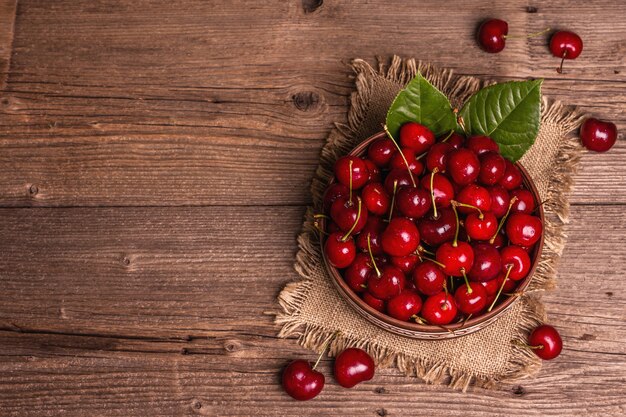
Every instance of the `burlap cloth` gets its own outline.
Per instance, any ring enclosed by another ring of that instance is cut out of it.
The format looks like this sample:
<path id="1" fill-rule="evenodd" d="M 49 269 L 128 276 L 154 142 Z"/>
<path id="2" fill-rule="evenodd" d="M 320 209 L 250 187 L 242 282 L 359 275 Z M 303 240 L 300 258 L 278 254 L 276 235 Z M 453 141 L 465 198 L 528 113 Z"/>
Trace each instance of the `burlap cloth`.
<path id="1" fill-rule="evenodd" d="M 408 375 L 416 376 L 430 383 L 446 383 L 452 388 L 466 390 L 470 384 L 493 388 L 498 382 L 531 376 L 540 369 L 541 361 L 530 351 L 513 342 L 525 340 L 529 331 L 546 318 L 538 295 L 544 290 L 553 287 L 556 263 L 562 252 L 566 237 L 562 230 L 568 214 L 567 192 L 571 183 L 571 175 L 579 158 L 580 146 L 570 133 L 581 123 L 582 115 L 574 109 L 543 99 L 541 126 L 536 142 L 521 160 L 536 183 L 546 212 L 545 244 L 539 265 L 527 292 L 495 323 L 470 335 L 439 341 L 423 341 L 395 335 L 379 328 L 359 316 L 340 296 L 330 280 L 320 257 L 319 237 L 312 226 L 311 215 L 320 211 L 320 201 L 327 183 L 332 174 L 332 165 L 336 158 L 348 152 L 358 143 L 380 130 L 388 109 L 396 94 L 418 71 L 450 98 L 453 106 L 458 107 L 472 94 L 489 82 L 466 76 L 454 76 L 450 70 L 436 68 L 430 65 L 393 57 L 388 67 L 381 62 L 377 71 L 363 60 L 354 60 L 351 65 L 355 72 L 356 90 L 352 95 L 347 125 L 339 125 L 332 131 L 322 152 L 318 169 L 312 184 L 314 206 L 307 211 L 303 230 L 298 239 L 299 247 L 295 267 L 301 279 L 285 286 L 278 298 L 281 309 L 275 320 L 281 326 L 280 337 L 298 336 L 299 344 L 319 352 L 324 339 L 336 332 L 341 331 L 331 344 L 329 352 L 333 355 L 350 346 L 361 347 L 370 353 L 379 366 L 395 366 Z"/>

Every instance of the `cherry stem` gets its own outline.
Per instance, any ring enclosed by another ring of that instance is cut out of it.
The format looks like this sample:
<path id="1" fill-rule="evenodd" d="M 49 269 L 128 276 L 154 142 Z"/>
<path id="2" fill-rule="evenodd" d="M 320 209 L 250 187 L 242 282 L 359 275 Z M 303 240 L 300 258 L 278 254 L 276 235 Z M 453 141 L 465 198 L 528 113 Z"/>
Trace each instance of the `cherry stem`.
<path id="1" fill-rule="evenodd" d="M 461 327 L 461 328 L 464 327 L 469 320 L 472 316 L 471 312 L 463 321 Z"/>
<path id="2" fill-rule="evenodd" d="M 368 253 L 369 253 L 372 263 L 377 275 L 377 277 L 381 278 L 381 273 L 376 264 L 371 248 L 371 244 L 370 233 L 368 233 L 367 238 Z"/>
<path id="3" fill-rule="evenodd" d="M 426 250 L 423 246 L 419 245 L 417 251 L 420 253 L 425 253 L 434 256 L 435 254 L 436 253 Z"/>
<path id="4" fill-rule="evenodd" d="M 505 214 L 500 221 L 497 229 L 495 233 L 489 241 L 490 244 L 493 244 L 498 234 L 501 230 L 509 214 L 513 204 L 517 201 L 517 197 L 513 196 L 510 201 L 508 208 Z"/>
<path id="5" fill-rule="evenodd" d="M 328 218 L 330 217 L 324 214 L 316 214 L 312 216 L 317 219 L 318 218 L 330 219 Z"/>
<path id="6" fill-rule="evenodd" d="M 448 134 L 441 142 L 442 143 L 446 142 L 449 138 L 450 139 L 454 132 L 454 130 L 451 130 Z"/>
<path id="7" fill-rule="evenodd" d="M 441 267 L 441 268 L 445 268 L 445 265 L 439 262 L 434 259 L 433 259 L 426 257 L 420 257 L 424 260 L 430 261 Z"/>
<path id="8" fill-rule="evenodd" d="M 455 108 L 453 111 L 456 116 L 457 114 L 457 123 L 461 128 L 466 135 L 468 134 L 464 121 L 462 117 L 458 115 L 459 111 L 459 110 Z"/>
<path id="9" fill-rule="evenodd" d="M 502 292 L 504 286 L 509 276 L 511 269 L 512 271 L 513 264 L 510 264 L 507 269 L 507 272 L 500 287 L 496 296 L 487 311 L 490 312 L 493 308 Z"/>
<path id="10" fill-rule="evenodd" d="M 349 171 L 350 169 L 349 178 L 349 199 L 350 203 L 352 201 L 353 175 L 352 169 L 353 165 L 353 161 L 351 159 L 349 162 Z"/>
<path id="11" fill-rule="evenodd" d="M 357 197 L 357 215 L 355 221 L 352 226 L 346 234 L 342 237 L 341 241 L 343 242 L 347 241 L 359 222 L 361 216 L 362 206 L 362 202 L 360 197 Z"/>
<path id="12" fill-rule="evenodd" d="M 317 360 L 311 370 L 315 370 L 321 360 L 321 359 L 329 346 L 331 341 L 341 332 L 337 331 L 332 334 L 324 341 L 320 355 L 319 355 Z"/>
<path id="13" fill-rule="evenodd" d="M 393 137 L 388 129 L 387 125 L 385 123 L 384 128 L 384 129 L 388 136 L 392 141 L 396 147 L 406 166 L 412 183 L 413 187 L 417 186 L 408 162 L 401 149 L 396 141 Z"/>
<path id="14" fill-rule="evenodd" d="M 330 235 L 322 229 L 320 226 L 318 221 L 316 219 L 313 223 L 313 225 L 317 231 L 323 235 L 328 236 L 326 235 Z"/>
<path id="15" fill-rule="evenodd" d="M 397 188 L 398 181 L 396 180 L 394 180 L 393 187 L 393 192 L 392 196 L 391 205 L 388 218 L 388 222 L 390 222 L 392 218 L 394 206 L 395 206 L 395 200 Z"/>
<path id="16" fill-rule="evenodd" d="M 455 216 L 456 221 L 456 225 L 455 236 L 452 245 L 453 247 L 457 247 L 458 245 L 458 237 L 460 226 L 459 221 L 459 217 L 457 211 L 457 210 L 454 204 L 452 204 L 452 208 Z"/>
<path id="17" fill-rule="evenodd" d="M 564 60 L 565 60 L 567 55 L 567 51 L 564 51 L 560 64 L 560 65 L 557 69 L 557 73 L 562 74 L 563 72 L 563 66 Z"/>
<path id="18" fill-rule="evenodd" d="M 479 214 L 479 219 L 482 220 L 484 219 L 484 215 L 482 211 L 477 207 L 469 204 L 463 203 L 453 200 L 452 199 L 451 204 L 458 207 L 464 207 L 477 210 Z"/>
<path id="19" fill-rule="evenodd" d="M 430 190 L 433 209 L 433 214 L 434 218 L 438 218 L 437 212 L 436 203 L 435 203 L 434 186 L 434 175 L 439 171 L 437 167 L 436 167 L 432 170 L 430 180 Z"/>
<path id="20" fill-rule="evenodd" d="M 473 290 L 470 285 L 465 271 L 465 268 L 461 268 L 460 270 L 462 273 L 465 283 L 467 287 L 467 292 L 468 294 L 472 294 Z"/>
<path id="21" fill-rule="evenodd" d="M 546 28 L 546 29 L 526 35 L 504 35 L 503 37 L 506 39 L 513 39 L 530 38 L 534 37 L 539 36 L 550 31 L 552 29 L 550 28 Z"/>
<path id="22" fill-rule="evenodd" d="M 450 278 L 450 291 L 453 292 L 454 290 L 454 277 L 452 276 L 448 277 Z"/>
<path id="23" fill-rule="evenodd" d="M 544 345 L 540 344 L 541 345 L 529 345 L 525 343 L 515 340 L 510 341 L 515 345 L 531 349 L 544 349 Z"/>

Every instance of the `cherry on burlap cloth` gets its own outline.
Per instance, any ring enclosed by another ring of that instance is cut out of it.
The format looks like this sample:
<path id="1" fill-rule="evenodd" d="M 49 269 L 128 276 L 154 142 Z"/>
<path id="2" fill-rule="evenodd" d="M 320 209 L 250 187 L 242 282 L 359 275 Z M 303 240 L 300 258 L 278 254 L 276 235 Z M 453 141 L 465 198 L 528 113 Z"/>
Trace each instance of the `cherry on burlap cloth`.
<path id="1" fill-rule="evenodd" d="M 356 91 L 352 93 L 347 125 L 336 125 L 322 151 L 318 169 L 312 184 L 313 206 L 307 212 L 302 233 L 298 239 L 299 247 L 295 267 L 301 279 L 286 285 L 278 297 L 281 311 L 277 313 L 276 322 L 282 326 L 279 337 L 298 336 L 300 345 L 319 352 L 324 341 L 332 334 L 340 332 L 332 341 L 329 352 L 334 355 L 351 346 L 363 348 L 371 355 L 379 366 L 395 366 L 408 375 L 416 376 L 430 383 L 446 383 L 452 388 L 466 390 L 470 384 L 493 388 L 499 382 L 535 375 L 542 363 L 532 352 L 514 342 L 526 340 L 528 332 L 546 318 L 539 296 L 542 291 L 553 287 L 557 263 L 567 239 L 562 230 L 568 216 L 568 193 L 571 183 L 571 175 L 578 161 L 581 148 L 570 133 L 579 126 L 583 116 L 576 110 L 543 98 L 541 126 L 536 142 L 521 160 L 537 186 L 546 213 L 545 243 L 539 264 L 527 292 L 495 323 L 470 335 L 439 341 L 413 339 L 396 335 L 375 326 L 357 314 L 339 295 L 326 271 L 320 255 L 319 237 L 311 222 L 312 214 L 321 212 L 320 204 L 324 190 L 332 173 L 332 165 L 337 158 L 347 153 L 357 144 L 380 130 L 385 120 L 387 110 L 397 93 L 418 71 L 449 97 L 453 107 L 459 107 L 474 93 L 489 82 L 466 76 L 454 76 L 450 70 L 437 68 L 411 59 L 403 60 L 394 56 L 388 68 L 381 63 L 377 71 L 364 61 L 356 58 L 351 65 L 355 73 Z"/>

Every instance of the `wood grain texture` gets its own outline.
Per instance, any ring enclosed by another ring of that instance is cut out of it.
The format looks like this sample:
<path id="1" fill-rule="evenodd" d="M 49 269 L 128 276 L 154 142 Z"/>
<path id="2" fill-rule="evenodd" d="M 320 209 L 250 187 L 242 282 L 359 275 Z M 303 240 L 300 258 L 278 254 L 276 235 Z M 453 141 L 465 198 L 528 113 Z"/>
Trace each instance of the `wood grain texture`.
<path id="1" fill-rule="evenodd" d="M 620 206 L 574 207 L 568 232 L 570 237 L 559 275 L 560 288 L 546 297 L 551 322 L 561 329 L 567 347 L 560 359 L 546 365 L 537 379 L 503 386 L 498 392 L 472 389 L 467 396 L 402 377 L 392 370 L 383 370 L 375 380 L 356 389 L 345 404 L 346 393 L 331 382 L 320 399 L 302 406 L 287 400 L 277 384 L 279 372 L 289 358 L 313 357 L 290 340 L 275 339 L 276 328 L 267 312 L 277 309 L 273 298 L 282 286 L 293 277 L 291 248 L 303 213 L 301 207 L 261 208 L 136 208 L 0 209 L 0 235 L 15 237 L 0 271 L 4 284 L 0 313 L 0 372 L 7 376 L 0 381 L 0 408 L 15 416 L 27 405 L 33 415 L 53 415 L 61 407 L 70 415 L 101 413 L 108 415 L 158 414 L 171 415 L 321 415 L 336 409 L 340 415 L 366 415 L 384 408 L 391 415 L 407 415 L 416 407 L 435 416 L 445 403 L 463 401 L 463 407 L 453 407 L 448 415 L 500 415 L 501 408 L 491 408 L 495 400 L 511 415 L 602 415 L 618 415 L 626 405 L 624 397 L 626 318 L 621 269 L 626 257 L 622 252 L 614 253 L 626 233 L 626 213 Z M 588 250 L 590 226 L 601 222 L 606 226 L 604 238 L 595 242 L 593 251 Z M 580 310 L 584 306 L 594 305 L 594 310 Z M 324 368 L 327 372 L 331 361 L 325 361 Z M 232 253 L 241 254 L 234 263 Z"/>
<path id="2" fill-rule="evenodd" d="M 393 55 L 416 56 L 463 73 L 502 80 L 544 76 L 544 93 L 602 117 L 614 120 L 622 131 L 626 126 L 626 42 L 626 4 L 605 0 L 590 5 L 557 0 L 537 7 L 535 12 L 527 12 L 527 3 L 513 2 L 486 5 L 479 1 L 463 2 L 462 8 L 431 0 L 416 8 L 399 1 L 383 3 L 327 1 L 315 9 L 316 2 L 264 2 L 251 7 L 248 2 L 236 1 L 219 3 L 199 1 L 152 2 L 21 1 L 8 86 L 0 106 L 0 156 L 0 206 L 69 206 L 299 204 L 309 202 L 308 187 L 324 138 L 335 122 L 344 122 L 353 85 L 346 64 L 351 58 Z M 579 31 L 585 40 L 585 51 L 578 60 L 569 62 L 562 77 L 553 70 L 559 62 L 546 51 L 546 37 L 528 40 L 510 39 L 504 53 L 493 55 L 478 50 L 472 33 L 481 19 L 492 14 L 508 18 L 512 32 L 527 33 L 547 26 L 566 25 Z M 573 196 L 573 202 L 626 203 L 626 194 L 618 187 L 626 181 L 622 167 L 626 146 L 622 140 L 609 155 L 586 155 Z M 577 16 L 595 17 L 578 24 Z M 233 193 L 233 187 L 246 192 Z"/>
<path id="3" fill-rule="evenodd" d="M 318 399 L 305 403 L 292 401 L 279 389 L 279 372 L 289 359 L 315 357 L 291 340 L 278 339 L 270 312 L 277 310 L 275 298 L 283 285 L 296 277 L 293 267 L 297 235 L 309 197 L 308 188 L 324 139 L 335 122 L 344 122 L 353 85 L 346 63 L 356 57 L 415 56 L 466 74 L 501 80 L 545 77 L 544 93 L 626 127 L 626 3 L 603 0 L 588 2 L 563 1 L 439 2 L 307 0 L 265 2 L 181 0 L 159 2 L 144 0 L 0 0 L 0 384 L 0 416 L 291 416 L 296 415 L 387 416 L 422 415 L 475 416 L 616 416 L 626 414 L 626 291 L 622 271 L 626 256 L 620 249 L 626 242 L 626 146 L 622 137 L 609 154 L 584 154 L 575 182 L 569 239 L 559 270 L 559 289 L 545 295 L 550 321 L 562 331 L 566 348 L 561 358 L 545 364 L 538 377 L 490 391 L 473 388 L 466 395 L 401 376 L 395 370 L 381 370 L 374 380 L 347 391 L 332 382 L 329 359 L 321 362 L 329 384 Z M 511 34 L 526 34 L 546 27 L 575 29 L 584 39 L 586 49 L 577 61 L 568 61 L 564 75 L 555 74 L 558 60 L 548 54 L 545 37 L 509 41 L 503 54 L 485 55 L 475 45 L 474 32 L 481 19 L 495 16 L 508 20 Z"/>

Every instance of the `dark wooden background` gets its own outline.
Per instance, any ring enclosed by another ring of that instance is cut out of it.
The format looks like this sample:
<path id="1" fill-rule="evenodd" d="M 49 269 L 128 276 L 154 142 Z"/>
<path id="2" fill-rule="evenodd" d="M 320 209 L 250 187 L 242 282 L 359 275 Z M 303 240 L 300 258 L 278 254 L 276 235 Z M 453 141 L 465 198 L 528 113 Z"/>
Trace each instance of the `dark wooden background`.
<path id="1" fill-rule="evenodd" d="M 0 416 L 285 416 L 289 415 L 386 416 L 426 415 L 469 416 L 617 416 L 626 413 L 626 282 L 624 276 L 626 233 L 626 145 L 622 138 L 608 154 L 584 154 L 573 192 L 569 238 L 559 272 L 559 289 L 545 296 L 550 321 L 562 331 L 566 348 L 559 359 L 545 364 L 538 378 L 505 385 L 494 391 L 475 389 L 463 394 L 401 376 L 395 370 L 381 370 L 374 380 L 347 391 L 328 378 L 327 387 L 315 401 L 295 403 L 278 387 L 279 371 L 291 358 L 315 358 L 293 340 L 279 340 L 271 315 L 279 289 L 296 276 L 292 267 L 302 216 L 310 198 L 308 189 L 321 146 L 335 121 L 344 122 L 353 85 L 346 63 L 356 57 L 413 56 L 455 69 L 458 73 L 502 79 L 545 78 L 544 93 L 617 123 L 619 131 L 626 130 L 626 2 L 611 0 L 577 1 L 367 1 L 311 0 L 225 1 L 0 0 Z M 548 27 L 573 29 L 584 38 L 585 48 L 579 60 L 567 62 L 564 75 L 556 74 L 557 61 L 547 50 L 545 37 L 511 40 L 502 54 L 490 55 L 478 50 L 473 35 L 479 20 L 488 17 L 506 18 L 512 34 L 524 34 Z M 331 362 L 325 359 L 320 368 L 329 375 Z"/>

